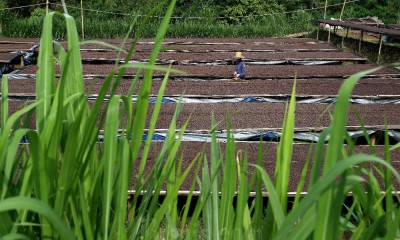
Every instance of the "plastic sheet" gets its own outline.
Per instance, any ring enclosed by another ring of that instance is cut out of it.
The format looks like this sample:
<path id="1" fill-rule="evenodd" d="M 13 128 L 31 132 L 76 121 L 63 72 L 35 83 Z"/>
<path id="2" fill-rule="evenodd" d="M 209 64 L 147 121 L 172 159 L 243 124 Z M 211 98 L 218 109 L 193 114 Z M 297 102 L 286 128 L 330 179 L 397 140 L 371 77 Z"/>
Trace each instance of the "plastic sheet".
<path id="1" fill-rule="evenodd" d="M 258 141 L 261 139 L 264 141 L 269 141 L 278 142 L 283 132 L 279 131 L 245 131 L 241 132 L 234 132 L 233 135 L 235 141 Z M 294 141 L 303 142 L 317 142 L 320 137 L 320 132 L 304 132 L 300 131 L 294 133 Z M 207 142 L 211 141 L 211 135 L 206 133 L 185 133 L 183 136 L 182 141 L 203 141 Z M 357 130 L 353 131 L 347 131 L 351 139 L 356 140 L 360 138 L 364 139 L 365 137 L 363 130 Z M 396 130 L 388 130 L 388 134 L 392 140 L 396 142 L 400 142 L 400 132 Z M 367 134 L 371 137 L 372 135 L 379 136 L 384 136 L 384 130 L 366 130 Z M 217 140 L 222 141 L 227 141 L 227 134 L 224 132 L 216 134 Z M 326 144 L 330 138 L 329 134 L 325 140 Z M 158 135 L 166 136 L 166 133 L 158 133 Z"/>
<path id="2" fill-rule="evenodd" d="M 304 65 L 310 66 L 311 65 L 334 65 L 341 64 L 341 61 L 327 61 L 305 60 L 283 60 L 263 61 L 259 61 L 247 60 L 245 65 L 281 65 L 285 64 Z M 231 61 L 219 60 L 214 61 L 210 62 L 205 61 L 201 61 L 195 62 L 197 61 L 183 60 L 179 61 L 175 60 L 171 60 L 157 59 L 155 64 L 164 65 L 170 64 L 177 65 L 202 66 L 211 66 L 226 65 L 230 65 Z M 149 62 L 145 61 L 142 61 L 132 60 L 128 62 L 131 64 L 145 64 Z M 120 61 L 120 63 L 124 63 L 124 61 Z M 90 61 L 85 60 L 89 63 Z M 93 61 L 98 61 L 96 60 L 90 60 Z M 109 61 L 114 61 L 112 60 L 106 60 Z"/>
<path id="3" fill-rule="evenodd" d="M 225 103 L 229 102 L 233 103 L 238 102 L 250 102 L 248 103 L 257 102 L 282 103 L 286 103 L 289 99 L 289 97 L 282 97 L 276 96 L 278 97 L 226 97 L 220 98 L 212 97 L 208 98 L 190 97 L 164 97 L 162 101 L 164 103 L 172 103 L 176 102 L 189 103 Z M 400 104 L 400 99 L 389 99 L 376 97 L 375 99 L 359 98 L 353 98 L 349 100 L 351 103 L 358 104 Z M 303 98 L 299 98 L 295 101 L 300 104 L 309 104 L 313 103 L 326 104 L 331 104 L 337 102 L 337 98 L 335 97 L 318 98 L 310 97 L 305 97 Z M 157 98 L 151 97 L 149 100 L 150 103 L 155 103 Z M 134 98 L 134 102 L 138 99 Z"/>
<path id="4" fill-rule="evenodd" d="M 32 60 L 33 58 L 37 56 L 37 50 L 39 46 L 40 45 L 35 45 L 30 49 L 28 49 L 30 50 L 22 53 L 24 61 L 24 65 L 31 65 L 33 63 Z"/>
<path id="5" fill-rule="evenodd" d="M 265 142 L 271 141 L 277 143 L 282 135 L 282 131 L 272 131 L 250 130 L 246 131 L 231 132 L 235 141 L 260 141 L 261 138 Z M 318 142 L 321 132 L 303 131 L 296 131 L 293 136 L 294 141 L 303 142 Z M 207 133 L 188 132 L 183 134 L 182 141 L 190 141 L 211 142 L 211 135 Z M 347 131 L 351 139 L 356 140 L 360 138 L 364 139 L 365 137 L 363 130 L 356 130 L 352 131 Z M 396 143 L 400 142 L 400 130 L 388 130 L 388 134 L 392 141 Z M 152 141 L 164 141 L 166 138 L 167 132 L 157 132 L 153 134 Z M 373 134 L 377 138 L 383 138 L 384 134 L 384 130 L 366 130 L 367 134 L 371 137 Z M 227 140 L 227 134 L 225 131 L 216 133 L 217 140 L 223 142 Z M 25 144 L 29 142 L 26 136 L 25 136 L 20 140 L 20 144 Z M 142 140 L 146 141 L 148 137 L 148 133 L 147 132 L 143 134 Z M 104 136 L 99 134 L 98 140 L 103 142 Z M 330 140 L 330 135 L 328 135 L 325 140 L 326 143 Z"/>
<path id="6" fill-rule="evenodd" d="M 11 68 L 9 64 L 0 64 L 0 76 L 2 76 L 2 75 L 11 71 Z"/>

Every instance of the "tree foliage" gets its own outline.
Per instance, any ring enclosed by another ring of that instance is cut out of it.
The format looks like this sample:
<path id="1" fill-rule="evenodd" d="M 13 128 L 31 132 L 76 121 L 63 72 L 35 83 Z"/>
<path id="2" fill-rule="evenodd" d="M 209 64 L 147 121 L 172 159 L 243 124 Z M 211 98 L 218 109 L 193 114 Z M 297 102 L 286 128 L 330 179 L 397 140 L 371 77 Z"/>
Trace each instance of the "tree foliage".
<path id="1" fill-rule="evenodd" d="M 322 16 L 325 4 L 337 6 L 330 6 L 327 10 L 330 17 L 339 17 L 344 0 L 177 0 L 177 3 L 174 14 L 177 16 L 208 17 L 211 19 L 218 19 L 222 17 L 224 21 L 231 23 L 238 23 L 244 21 L 258 21 L 261 17 L 274 13 L 290 12 L 305 9 L 309 10 L 316 18 Z M 361 0 L 359 1 L 346 4 L 344 16 L 349 18 L 356 17 L 376 16 L 386 23 L 400 23 L 400 0 Z M 144 14 L 148 13 L 151 7 L 158 3 L 158 0 L 137 0 L 133 1 L 119 0 L 83 0 L 84 8 L 117 13 L 106 17 L 119 17 L 125 14 Z M 0 0 L 0 8 L 16 8 L 10 11 L 12 16 L 23 17 L 30 17 L 35 8 L 45 8 L 45 0 Z M 62 11 L 59 0 L 50 0 L 52 10 Z M 101 18 L 106 16 L 94 11 L 85 11 L 86 16 L 90 18 L 97 17 Z M 80 7 L 81 0 L 67 0 L 68 6 Z M 73 15 L 80 15 L 79 8 L 69 8 Z M 9 15 L 2 11 L 0 16 Z M 15 7 L 34 5 L 29 7 L 19 8 Z M 161 11 L 159 15 L 163 15 Z"/>

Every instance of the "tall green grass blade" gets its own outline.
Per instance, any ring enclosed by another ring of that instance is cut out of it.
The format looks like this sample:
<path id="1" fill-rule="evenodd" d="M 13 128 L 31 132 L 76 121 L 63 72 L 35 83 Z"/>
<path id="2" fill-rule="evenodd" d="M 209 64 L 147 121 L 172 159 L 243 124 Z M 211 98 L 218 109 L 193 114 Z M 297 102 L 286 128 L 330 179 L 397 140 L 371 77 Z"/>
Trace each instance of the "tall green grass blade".
<path id="1" fill-rule="evenodd" d="M 261 173 L 257 170 L 254 175 L 256 179 L 255 182 L 256 182 L 255 191 L 256 192 L 255 201 L 254 214 L 252 219 L 252 223 L 255 234 L 257 239 L 263 238 L 263 219 L 264 213 L 263 194 Z M 262 138 L 260 138 L 260 141 L 258 146 L 257 165 L 259 166 L 263 166 L 264 155 Z"/>
<path id="2" fill-rule="evenodd" d="M 301 173 L 300 179 L 297 186 L 296 194 L 294 202 L 292 208 L 296 208 L 297 206 L 297 205 L 301 199 L 302 192 L 307 179 L 307 174 L 309 169 L 309 165 L 311 160 L 311 156 L 313 151 L 313 144 L 311 144 L 305 160 L 305 163 Z"/>
<path id="3" fill-rule="evenodd" d="M 26 209 L 35 212 L 48 219 L 48 221 L 54 228 L 58 232 L 61 239 L 67 239 L 65 240 L 76 239 L 72 231 L 68 229 L 67 225 L 63 221 L 53 210 L 53 209 L 41 201 L 36 199 L 25 197 L 14 197 L 6 199 L 0 201 L 0 212 L 21 209 Z"/>
<path id="4" fill-rule="evenodd" d="M 37 129 L 40 133 L 46 124 L 47 120 L 47 116 L 50 110 L 51 101 L 50 97 L 53 93 L 53 89 L 55 84 L 54 57 L 52 30 L 54 13 L 52 12 L 46 16 L 44 21 L 42 34 L 40 42 L 40 50 L 38 58 L 38 69 L 36 81 L 36 100 L 40 102 L 36 110 L 36 121 Z"/>
<path id="5" fill-rule="evenodd" d="M 79 38 L 74 18 L 66 14 L 64 14 L 67 29 L 68 39 L 68 51 L 71 56 L 72 61 L 71 62 L 70 71 L 67 76 L 69 80 L 67 83 L 67 90 L 69 94 L 75 94 L 84 93 L 83 78 L 82 62 L 79 60 L 81 59 L 80 50 Z M 70 113 L 74 113 L 73 111 Z"/>
<path id="6" fill-rule="evenodd" d="M 219 196 L 219 189 L 218 178 L 212 180 L 211 185 L 211 201 L 210 206 L 211 204 L 210 210 L 212 215 L 211 217 L 211 221 L 210 225 L 211 229 L 211 238 L 216 240 L 220 239 L 219 230 L 220 229 L 219 224 L 219 214 L 218 209 L 220 205 Z M 211 166 L 210 170 L 212 173 L 219 171 L 218 166 L 221 161 L 221 156 L 219 152 L 219 146 L 217 142 L 215 129 L 212 133 L 210 158 Z M 212 126 L 215 126 L 214 113 L 212 116 Z M 229 207 L 228 205 L 224 207 Z"/>
<path id="7" fill-rule="evenodd" d="M 62 49 L 58 48 L 59 49 L 60 61 L 63 62 L 62 73 L 54 98 L 47 117 L 47 122 L 43 129 L 40 136 L 43 141 L 45 151 L 44 151 L 46 158 L 41 158 L 40 160 L 45 167 L 47 172 L 48 176 L 47 182 L 49 183 L 48 187 L 50 192 L 54 192 L 56 188 L 55 184 L 57 181 L 58 176 L 59 164 L 57 160 L 59 152 L 59 145 L 61 141 L 63 129 L 64 101 L 68 101 L 63 97 L 65 96 L 64 91 L 67 79 L 64 77 L 69 70 L 69 63 L 70 53 L 64 53 Z M 51 202 L 54 200 L 51 198 Z"/>
<path id="8" fill-rule="evenodd" d="M 149 209 L 151 213 L 155 213 L 151 215 L 151 220 L 148 233 L 151 234 L 155 233 L 159 227 L 163 219 L 163 217 L 168 211 L 171 205 L 173 205 L 178 195 L 178 191 L 188 175 L 195 163 L 196 162 L 191 162 L 191 163 L 182 175 L 178 177 L 172 189 L 168 189 L 167 195 L 162 204 L 156 211 L 152 211 L 154 205 L 155 204 L 151 203 Z M 167 181 L 171 173 L 171 171 L 175 171 L 175 164 L 174 162 L 176 154 L 178 150 L 185 130 L 188 123 L 187 121 L 180 130 L 180 134 L 175 144 L 172 145 L 166 161 L 163 167 L 160 178 L 158 178 L 158 182 L 156 183 L 155 194 L 156 196 L 166 179 Z M 146 233 L 145 238 L 152 237 Z M 175 138 L 173 133 L 172 135 L 174 139 Z M 173 122 L 176 119 L 175 116 Z"/>
<path id="9" fill-rule="evenodd" d="M 129 169 L 129 144 L 127 140 L 123 138 L 120 143 L 120 147 L 119 154 L 120 163 L 117 189 L 118 189 L 116 201 L 115 216 L 114 224 L 113 229 L 117 230 L 112 235 L 114 238 L 121 239 L 127 239 L 126 228 L 125 226 L 126 220 L 127 205 L 128 193 L 127 189 L 129 188 L 130 179 L 129 178 L 129 173 L 132 169 Z"/>
<path id="10" fill-rule="evenodd" d="M 331 131 L 331 127 L 329 127 L 325 129 L 320 133 L 320 136 L 316 145 L 315 150 L 310 178 L 309 189 L 316 183 L 319 178 L 321 173 L 322 163 L 324 159 L 323 152 L 324 154 L 324 148 L 325 142 L 327 138 Z"/>
<path id="11" fill-rule="evenodd" d="M 287 211 L 287 192 L 289 181 L 290 169 L 293 147 L 294 123 L 295 116 L 294 116 L 296 100 L 295 99 L 295 92 L 296 90 L 294 82 L 291 98 L 289 104 L 286 106 L 284 118 L 282 134 L 280 141 L 277 148 L 277 157 L 275 171 L 274 182 L 275 186 L 274 190 L 278 196 L 280 207 L 285 215 Z M 274 208 L 277 206 L 272 206 L 273 201 L 269 201 L 267 206 L 265 230 L 264 232 L 270 237 L 274 236 L 276 232 L 279 228 L 281 221 L 280 216 L 274 216 L 276 210 Z M 267 187 L 268 191 L 272 188 Z"/>
<path id="12" fill-rule="evenodd" d="M 82 240 L 84 239 L 82 231 L 80 227 L 82 224 L 82 219 L 79 217 L 77 209 L 71 196 L 70 194 L 69 199 L 70 212 L 72 216 L 72 220 L 75 227 L 74 229 L 75 229 L 74 233 L 77 238 L 77 239 Z"/>
<path id="13" fill-rule="evenodd" d="M 93 227 L 90 221 L 89 216 L 89 211 L 85 211 L 85 210 L 90 209 L 86 202 L 87 201 L 86 198 L 82 183 L 78 183 L 79 189 L 79 202 L 82 210 L 82 219 L 83 225 L 85 232 L 85 239 L 89 240 L 93 240 L 94 239 L 93 232 Z M 97 209 L 93 204 L 91 207 L 91 208 L 96 209 Z"/>
<path id="14" fill-rule="evenodd" d="M 55 201 L 55 211 L 61 215 L 65 208 L 66 200 L 69 193 L 74 182 L 77 177 L 78 170 L 77 165 L 78 167 L 82 160 L 81 149 L 88 146 L 76 143 L 81 143 L 77 140 L 80 139 L 81 120 L 83 116 L 85 110 L 86 102 L 82 101 L 81 105 L 76 109 L 77 113 L 76 121 L 72 123 L 69 129 L 68 137 L 66 140 L 63 159 L 63 163 L 60 167 L 59 174 L 57 181 L 58 186 Z"/>
<path id="15" fill-rule="evenodd" d="M 165 76 L 161 84 L 157 97 L 152 116 L 150 122 L 147 138 L 145 143 L 141 161 L 140 163 L 138 177 L 139 179 L 143 176 L 144 168 L 145 167 L 147 158 L 154 132 L 156 123 L 158 118 L 159 114 L 161 108 L 162 100 L 166 87 L 169 74 L 169 71 L 167 71 Z"/>
<path id="16" fill-rule="evenodd" d="M 331 169 L 318 179 L 318 180 L 309 191 L 308 193 L 299 204 L 297 208 L 292 210 L 287 216 L 284 220 L 279 231 L 276 236 L 276 239 L 287 239 L 287 235 L 293 230 L 293 224 L 304 216 L 304 215 L 317 201 L 324 192 L 331 190 L 331 185 L 336 181 L 336 177 L 340 175 L 349 169 L 349 167 L 354 166 L 358 164 L 369 162 L 373 162 L 381 164 L 390 169 L 397 181 L 400 181 L 400 176 L 397 172 L 392 166 L 381 159 L 377 157 L 368 155 L 360 154 L 350 156 L 342 161 L 338 161 Z M 318 212 L 317 214 L 317 220 L 318 218 Z"/>
<path id="17" fill-rule="evenodd" d="M 281 206 L 284 213 L 287 211 L 287 193 L 289 181 L 290 173 L 290 166 L 292 157 L 293 145 L 294 128 L 295 112 L 296 98 L 295 100 L 296 86 L 296 82 L 294 81 L 291 98 L 289 104 L 288 108 L 285 114 L 284 122 L 281 139 L 279 145 L 278 144 L 277 160 L 275 172 L 275 176 L 274 180 L 276 189 Z"/>
<path id="18" fill-rule="evenodd" d="M 385 196 L 386 220 L 386 225 L 388 230 L 393 224 L 394 226 L 397 221 L 397 224 L 400 220 L 399 214 L 393 214 L 399 211 L 396 210 L 396 206 L 393 199 L 392 195 L 392 191 L 396 190 L 393 188 L 392 176 L 391 172 L 387 169 L 383 169 L 384 174 L 383 178 L 385 190 L 388 194 Z M 384 159 L 387 163 L 392 164 L 390 152 L 390 145 L 386 119 L 385 120 L 385 124 L 384 147 Z M 390 235 L 394 238 L 395 238 L 395 234 L 388 234 Z M 393 228 L 392 231 L 397 232 L 399 232 L 395 230 Z"/>
<path id="19" fill-rule="evenodd" d="M 173 166 L 171 161 L 175 156 L 177 149 L 178 151 L 179 144 L 176 144 L 175 136 L 176 122 L 181 110 L 181 105 L 182 104 L 178 103 L 165 140 L 160 153 L 156 160 L 152 171 L 149 175 L 150 178 L 141 204 L 137 215 L 135 220 L 130 228 L 131 229 L 133 238 L 136 238 L 139 233 L 140 228 L 143 223 L 143 219 L 147 213 L 147 224 L 154 215 L 153 213 L 157 210 L 158 200 L 159 195 L 162 187 Z M 139 196 L 140 192 L 144 185 L 144 184 L 136 187 L 136 191 L 133 202 L 136 203 Z M 181 128 L 183 132 L 187 124 L 187 123 Z M 135 203 L 133 208 L 136 208 Z M 146 228 L 149 226 L 145 226 Z"/>
<path id="20" fill-rule="evenodd" d="M 223 176 L 221 188 L 221 200 L 219 204 L 220 227 L 220 233 L 223 238 L 231 238 L 232 231 L 230 230 L 234 227 L 235 214 L 235 210 L 232 204 L 234 199 L 237 187 L 237 174 L 233 174 L 239 171 L 236 166 L 235 145 L 233 137 L 230 131 L 230 124 L 228 118 L 227 123 L 227 137 L 225 159 L 225 163 L 223 167 Z M 215 145 L 214 149 L 216 152 L 218 149 Z M 213 133 L 213 140 L 215 135 L 215 130 Z M 216 145 L 216 141 L 212 143 Z M 219 153 L 217 151 L 216 156 Z M 214 171 L 216 170 L 214 167 Z"/>
<path id="21" fill-rule="evenodd" d="M 208 191 L 211 191 L 212 186 L 211 181 L 211 176 L 209 168 L 209 164 L 206 157 L 205 156 L 202 172 L 202 178 L 201 189 L 202 195 L 200 199 L 204 202 L 204 205 L 201 207 L 202 217 L 204 227 L 205 235 L 207 236 L 206 239 L 213 239 L 213 229 L 212 222 L 213 224 L 212 215 L 212 199 L 207 195 Z M 195 226 L 197 228 L 198 228 L 197 224 L 194 224 L 195 219 L 192 219 L 192 221 L 189 227 L 189 232 L 193 231 L 191 227 L 193 226 L 193 230 Z"/>
<path id="22" fill-rule="evenodd" d="M 12 233 L 8 234 L 4 236 L 2 236 L 2 239 L 5 240 L 15 240 L 13 239 L 17 240 L 18 239 L 23 240 L 27 240 L 31 239 L 29 237 L 22 234 L 15 233 Z"/>
<path id="23" fill-rule="evenodd" d="M 280 228 L 282 224 L 285 219 L 285 213 L 284 213 L 280 204 L 280 200 L 276 191 L 274 185 L 272 181 L 269 177 L 267 173 L 264 169 L 263 167 L 256 165 L 253 166 L 257 169 L 261 176 L 262 180 L 267 189 L 269 198 L 269 203 L 273 212 L 274 216 L 273 220 L 275 221 L 273 222 L 268 222 L 268 224 L 276 224 L 277 227 Z"/>
<path id="24" fill-rule="evenodd" d="M 248 161 L 247 154 L 245 154 L 244 158 L 240 158 L 238 155 L 236 160 L 239 167 L 238 168 L 239 180 L 238 178 L 239 184 L 239 188 L 237 196 L 237 200 L 235 216 L 235 223 L 233 231 L 235 238 L 253 239 L 253 235 L 251 230 L 250 221 L 251 223 L 248 205 L 249 194 L 248 183 Z M 239 162 L 242 161 L 243 163 Z"/>
<path id="25" fill-rule="evenodd" d="M 167 228 L 165 235 L 167 236 L 164 238 L 169 239 L 179 239 L 179 234 L 178 230 L 176 226 L 176 220 L 168 214 L 168 212 L 164 215 L 166 215 L 168 230 Z"/>
<path id="26" fill-rule="evenodd" d="M 6 152 L 5 150 L 8 145 L 7 142 L 8 142 L 9 134 L 10 134 L 12 130 L 11 130 L 15 122 L 19 119 L 26 113 L 33 109 L 41 103 L 41 101 L 36 101 L 36 102 L 29 105 L 19 110 L 9 117 L 5 125 L 3 125 L 2 131 L 0 137 L 0 169 L 3 169 L 5 162 Z"/>
<path id="27" fill-rule="evenodd" d="M 114 116 L 118 116 L 119 98 L 114 96 L 111 99 L 108 106 L 105 129 L 104 142 L 104 172 L 103 187 L 104 185 L 103 194 L 103 199 L 104 203 L 102 207 L 103 239 L 109 239 L 109 227 L 111 219 L 110 219 L 112 203 L 111 203 L 113 194 L 114 174 L 115 169 L 114 168 L 118 153 L 117 152 L 117 134 L 119 123 L 119 119 Z"/>
<path id="28" fill-rule="evenodd" d="M 20 158 L 17 157 L 17 152 L 19 148 L 19 144 L 22 138 L 26 135 L 29 130 L 27 129 L 17 129 L 13 134 L 9 142 L 7 150 L 6 159 L 5 158 L 4 175 L 2 181 L 3 181 L 1 191 L 1 197 L 0 199 L 4 199 L 8 194 L 9 187 L 13 185 L 12 181 L 13 175 L 13 168 L 16 168 L 16 166 L 20 162 L 16 161 Z"/>
<path id="29" fill-rule="evenodd" d="M 94 44 L 106 47 L 116 51 L 121 52 L 125 54 L 129 53 L 123 48 L 123 44 L 121 47 L 118 47 L 112 44 L 107 43 L 102 41 L 92 40 L 87 40 L 80 42 L 80 45 L 93 44 Z"/>
<path id="30" fill-rule="evenodd" d="M 0 132 L 1 134 L 1 130 L 6 123 L 8 118 L 8 80 L 7 75 L 3 74 L 2 78 L 1 93 L 1 110 L 0 108 L 1 113 Z"/>
<path id="31" fill-rule="evenodd" d="M 194 189 L 196 184 L 196 178 L 194 178 L 192 182 L 186 202 L 185 206 L 184 211 L 181 217 L 181 221 L 180 230 L 181 228 L 180 235 L 183 240 L 184 232 L 186 229 L 186 224 L 189 213 L 190 207 L 192 202 L 193 194 Z M 194 173 L 194 176 L 199 176 L 199 175 L 201 168 L 203 162 L 202 161 L 204 158 L 204 147 L 202 151 L 202 152 L 197 154 L 195 158 L 195 159 L 192 160 L 198 162 L 196 169 Z"/>
<path id="32" fill-rule="evenodd" d="M 136 159 L 141 144 L 137 144 L 142 141 L 141 140 L 144 131 L 144 127 L 146 120 L 148 105 L 148 98 L 150 90 L 152 83 L 152 70 L 147 70 L 143 78 L 141 87 L 139 91 L 138 102 L 137 100 L 136 107 L 137 111 L 134 117 L 134 121 L 136 125 L 134 134 L 131 142 L 136 143 L 130 147 L 132 147 L 132 155 L 133 159 Z M 149 65 L 154 65 L 161 47 L 164 37 L 167 31 L 168 26 L 176 1 L 172 0 L 169 5 L 160 26 L 156 36 L 152 51 L 150 55 L 149 61 Z"/>
<path id="33" fill-rule="evenodd" d="M 298 224 L 296 224 L 296 227 L 286 239 L 296 240 L 297 239 L 308 239 L 311 234 L 313 231 L 317 220 L 316 217 L 316 209 L 312 207 L 305 213 L 305 215 L 304 216 Z"/>
<path id="34" fill-rule="evenodd" d="M 349 101 L 348 100 L 355 85 L 358 80 L 365 75 L 375 71 L 380 68 L 376 68 L 370 70 L 364 71 L 351 76 L 344 82 L 339 91 L 338 97 L 332 122 L 332 126 L 331 137 L 327 148 L 324 167 L 324 172 L 329 171 L 341 157 L 341 151 L 346 130 L 347 117 L 349 105 Z M 343 188 L 343 185 L 336 193 L 332 190 L 324 194 L 319 201 L 317 217 L 318 219 L 316 229 L 314 233 L 314 238 L 319 239 L 338 239 L 338 233 L 340 212 L 336 209 L 340 209 L 343 197 L 341 192 Z"/>
<path id="35" fill-rule="evenodd" d="M 49 181 L 48 172 L 46 168 L 46 164 L 42 156 L 44 156 L 44 148 L 43 143 L 37 133 L 33 131 L 30 131 L 27 133 L 30 144 L 31 156 L 33 163 L 33 169 L 34 175 L 33 180 L 36 185 L 36 191 L 38 199 L 39 199 L 45 203 L 48 203 L 49 197 Z"/>
<path id="36" fill-rule="evenodd" d="M 204 224 L 208 223 L 204 220 L 204 213 L 206 213 L 206 204 L 211 201 L 210 194 L 211 196 L 211 190 L 212 186 L 211 183 L 219 174 L 219 169 L 221 162 L 218 162 L 217 168 L 218 170 L 213 173 L 209 174 L 209 164 L 207 160 L 206 156 L 204 156 L 203 173 L 202 171 L 203 180 L 200 184 L 201 193 L 200 198 L 196 205 L 195 209 L 193 213 L 191 221 L 188 228 L 188 234 L 186 234 L 185 239 L 193 239 L 193 234 L 197 233 L 200 226 L 198 219 L 199 219 L 201 213 L 203 213 L 203 220 Z M 208 229 L 204 229 L 206 234 L 210 234 L 212 233 L 206 230 Z M 209 176 L 206 178 L 203 176 Z M 208 213 L 209 215 L 212 213 Z"/>

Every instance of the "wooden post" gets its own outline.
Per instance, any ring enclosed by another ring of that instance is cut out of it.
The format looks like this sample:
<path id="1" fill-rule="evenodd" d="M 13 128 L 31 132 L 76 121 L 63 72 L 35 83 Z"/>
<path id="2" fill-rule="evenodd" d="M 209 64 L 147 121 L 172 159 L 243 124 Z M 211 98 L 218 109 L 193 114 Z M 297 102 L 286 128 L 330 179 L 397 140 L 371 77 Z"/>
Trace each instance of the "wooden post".
<path id="1" fill-rule="evenodd" d="M 342 38 L 341 47 L 344 48 L 344 39 L 345 35 L 343 31 L 342 34 Z"/>
<path id="2" fill-rule="evenodd" d="M 362 29 L 360 33 L 359 46 L 359 52 L 361 52 L 361 43 L 363 39 L 363 31 Z"/>
<path id="3" fill-rule="evenodd" d="M 347 28 L 346 33 L 346 38 L 348 38 L 349 32 L 349 28 Z"/>
<path id="4" fill-rule="evenodd" d="M 317 35 L 316 39 L 319 40 L 319 35 L 320 27 L 320 23 L 318 23 L 317 31 Z"/>
<path id="5" fill-rule="evenodd" d="M 328 43 L 330 43 L 330 39 L 331 31 L 330 32 L 331 27 L 329 24 L 328 33 Z"/>
<path id="6" fill-rule="evenodd" d="M 376 143 L 376 135 L 374 134 L 372 134 L 370 139 L 371 141 L 371 145 L 373 145 L 373 147 Z"/>
<path id="7" fill-rule="evenodd" d="M 327 9 L 328 0 L 325 1 L 324 14 L 324 19 L 326 19 L 326 15 Z"/>
<path id="8" fill-rule="evenodd" d="M 81 15 L 82 29 L 82 39 L 83 41 L 85 37 L 84 34 L 84 21 L 83 6 L 83 0 L 81 0 Z"/>
<path id="9" fill-rule="evenodd" d="M 377 59 L 377 63 L 381 62 L 380 61 L 380 59 L 382 44 L 383 40 L 382 35 L 380 32 L 379 43 L 380 41 L 378 55 Z"/>

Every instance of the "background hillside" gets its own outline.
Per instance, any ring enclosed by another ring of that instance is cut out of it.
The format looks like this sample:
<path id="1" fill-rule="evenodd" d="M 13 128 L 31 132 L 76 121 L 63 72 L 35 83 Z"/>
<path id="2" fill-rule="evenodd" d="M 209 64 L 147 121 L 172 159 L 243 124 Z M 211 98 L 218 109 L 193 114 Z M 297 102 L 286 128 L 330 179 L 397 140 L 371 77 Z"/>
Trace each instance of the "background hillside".
<path id="1" fill-rule="evenodd" d="M 312 20 L 318 18 L 340 18 L 346 18 L 376 16 L 385 23 L 400 23 L 400 1 L 382 0 L 252 0 L 178 0 L 167 36 L 172 37 L 278 37 L 297 32 L 308 31 L 314 26 Z M 135 1 L 115 0 L 66 0 L 68 12 L 78 20 L 77 26 L 82 26 L 82 12 L 84 19 L 84 30 L 87 37 L 96 37 L 109 38 L 122 36 L 127 32 L 132 21 L 137 15 L 140 19 L 150 12 L 152 8 L 158 4 L 159 0 L 139 0 Z M 0 0 L 0 9 L 1 35 L 8 37 L 38 37 L 41 31 L 42 18 L 46 13 L 46 0 Z M 159 22 L 158 16 L 163 16 L 164 9 L 160 9 L 156 13 L 143 35 L 149 37 L 154 36 Z M 49 0 L 49 11 L 63 11 L 60 0 Z M 56 24 L 55 34 L 62 39 L 65 33 L 64 29 Z M 343 2 L 347 3 L 343 9 Z"/>

